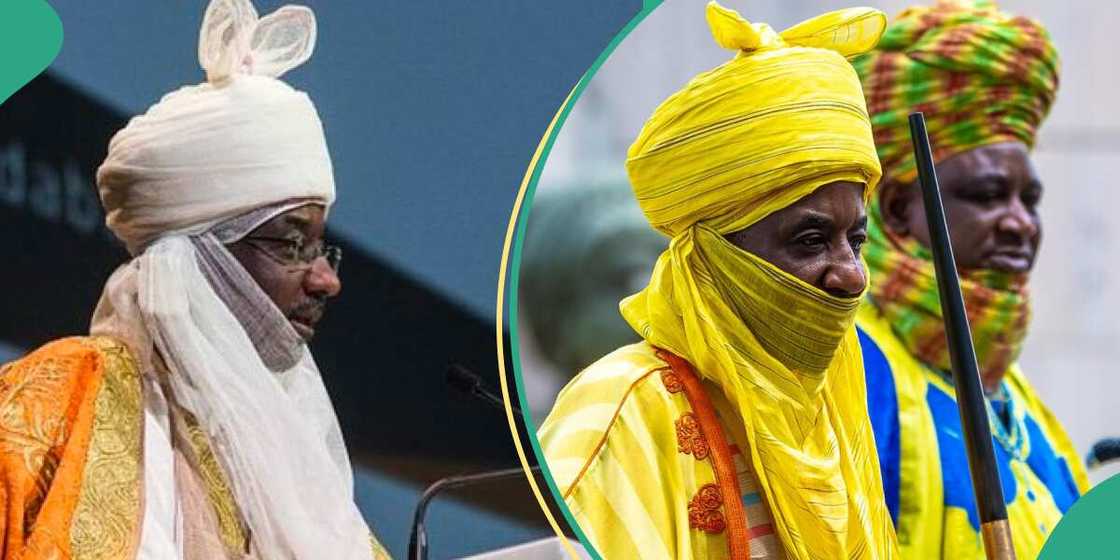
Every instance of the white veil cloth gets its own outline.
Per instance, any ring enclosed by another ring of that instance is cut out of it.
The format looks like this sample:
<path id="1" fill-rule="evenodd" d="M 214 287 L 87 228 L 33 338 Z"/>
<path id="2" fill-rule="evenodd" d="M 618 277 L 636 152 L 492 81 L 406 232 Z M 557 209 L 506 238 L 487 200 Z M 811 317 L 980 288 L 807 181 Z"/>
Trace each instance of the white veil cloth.
<path id="1" fill-rule="evenodd" d="M 248 0 L 213 0 L 207 10 L 200 35 L 199 58 L 208 82 L 172 92 L 116 134 L 96 178 L 109 227 L 135 257 L 111 275 L 94 315 L 91 334 L 113 336 L 129 346 L 145 375 L 146 396 L 155 387 L 197 420 L 226 476 L 250 537 L 250 556 L 263 559 L 369 559 L 372 537 L 354 502 L 352 472 L 335 414 L 314 360 L 280 312 L 223 246 L 222 224 L 268 206 L 276 212 L 311 201 L 328 207 L 334 198 L 333 173 L 320 120 L 309 98 L 275 78 L 308 59 L 315 43 L 315 19 L 309 8 L 287 6 L 261 19 Z M 291 340 L 292 358 L 279 369 L 256 348 L 253 333 L 230 300 L 248 293 L 241 305 L 260 308 L 282 340 Z M 162 532 L 174 535 L 180 556 L 209 557 L 180 519 Z M 145 450 L 145 472 L 168 472 L 167 455 Z M 168 422 L 169 441 L 184 441 L 180 423 Z"/>

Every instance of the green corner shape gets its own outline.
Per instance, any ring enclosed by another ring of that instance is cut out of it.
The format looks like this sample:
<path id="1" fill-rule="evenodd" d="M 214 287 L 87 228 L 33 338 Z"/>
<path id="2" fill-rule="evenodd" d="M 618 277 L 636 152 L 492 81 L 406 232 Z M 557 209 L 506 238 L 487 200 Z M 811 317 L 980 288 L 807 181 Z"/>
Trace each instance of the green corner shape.
<path id="1" fill-rule="evenodd" d="M 59 16 L 45 0 L 8 0 L 0 3 L 0 52 L 4 53 L 0 58 L 0 104 L 42 72 L 53 61 L 60 51 L 63 39 L 63 28 Z"/>
<path id="2" fill-rule="evenodd" d="M 1116 555 L 1116 536 L 1113 532 L 1119 527 L 1117 511 L 1120 510 L 1120 473 L 1097 485 L 1075 503 L 1063 517 L 1049 537 L 1039 556 L 1039 560 L 1062 560 L 1072 558 L 1097 558 L 1110 557 Z"/>

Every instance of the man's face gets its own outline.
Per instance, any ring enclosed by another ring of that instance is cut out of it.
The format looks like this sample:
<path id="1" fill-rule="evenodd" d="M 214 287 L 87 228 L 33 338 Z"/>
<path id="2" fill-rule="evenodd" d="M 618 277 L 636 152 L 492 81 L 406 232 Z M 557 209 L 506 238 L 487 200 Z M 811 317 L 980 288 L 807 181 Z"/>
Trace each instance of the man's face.
<path id="1" fill-rule="evenodd" d="M 861 247 L 866 239 L 867 218 L 862 196 L 864 185 L 850 182 L 835 182 L 824 186 L 794 204 L 774 213 L 745 229 L 728 235 L 727 239 L 740 248 L 759 256 L 780 269 L 834 296 L 841 297 L 856 297 L 862 293 L 868 281 L 859 256 Z"/>
<path id="2" fill-rule="evenodd" d="M 1041 226 L 1037 208 L 1042 192 L 1042 187 L 1023 143 L 1009 142 L 980 147 L 949 158 L 937 166 L 938 179 L 949 226 L 951 243 L 958 267 L 962 269 L 990 269 L 1008 272 L 1026 272 L 1033 268 L 1041 236 Z M 888 228 L 898 234 L 912 236 L 928 247 L 930 239 L 919 186 L 888 182 L 879 194 L 883 218 Z"/>
<path id="3" fill-rule="evenodd" d="M 314 335 L 316 324 L 322 316 L 327 299 L 338 295 L 341 289 L 340 279 L 325 257 L 320 256 L 306 264 L 295 262 L 299 247 L 317 247 L 322 241 L 325 226 L 323 206 L 312 204 L 289 210 L 264 223 L 244 238 L 228 246 L 230 251 L 277 306 L 300 336 L 309 341 Z"/>

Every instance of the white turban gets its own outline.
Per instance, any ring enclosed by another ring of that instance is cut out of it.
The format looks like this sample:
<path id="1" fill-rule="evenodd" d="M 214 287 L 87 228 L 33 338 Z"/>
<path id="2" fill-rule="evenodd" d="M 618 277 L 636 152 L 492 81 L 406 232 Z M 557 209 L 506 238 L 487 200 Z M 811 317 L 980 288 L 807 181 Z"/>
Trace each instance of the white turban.
<path id="1" fill-rule="evenodd" d="M 329 205 L 334 197 L 332 170 L 320 122 L 308 97 L 274 78 L 309 58 L 315 40 L 315 16 L 305 7 L 285 7 L 261 20 L 248 0 L 212 0 L 204 19 L 198 54 L 209 83 L 176 90 L 131 122 L 112 139 L 107 159 L 98 171 L 98 183 L 109 226 L 135 256 L 110 277 L 94 315 L 91 332 L 124 341 L 138 361 L 153 394 L 165 390 L 169 402 L 193 415 L 228 479 L 239 512 L 248 529 L 253 558 L 368 560 L 374 541 L 354 501 L 352 472 L 337 419 L 313 358 L 280 311 L 224 246 L 231 221 L 244 232 L 258 224 L 259 209 L 277 210 L 310 200 Z M 155 550 L 169 545 L 158 535 L 174 535 L 173 544 L 188 558 L 215 558 L 205 523 L 187 523 L 204 517 L 179 479 L 164 478 L 158 446 L 145 447 L 145 492 L 171 488 L 181 499 L 181 513 L 169 518 L 146 508 L 140 558 L 169 556 Z M 255 302 L 256 315 L 275 337 L 295 340 L 294 359 L 280 370 L 272 369 L 254 345 L 249 328 L 234 311 Z M 174 441 L 186 441 L 185 426 L 169 422 Z M 203 468 L 188 456 L 187 463 L 197 474 Z M 145 419 L 146 431 L 156 423 Z"/>
<path id="2" fill-rule="evenodd" d="M 308 59 L 314 47 L 316 29 L 313 13 L 305 7 L 286 6 L 262 19 L 247 0 L 214 0 L 207 11 L 200 36 L 199 59 L 209 81 L 170 93 L 119 131 L 110 141 L 108 155 L 96 174 L 107 225 L 134 255 L 165 233 L 198 233 L 216 223 L 252 209 L 290 199 L 318 199 L 328 206 L 334 199 L 333 171 L 320 119 L 309 97 L 275 78 Z"/>

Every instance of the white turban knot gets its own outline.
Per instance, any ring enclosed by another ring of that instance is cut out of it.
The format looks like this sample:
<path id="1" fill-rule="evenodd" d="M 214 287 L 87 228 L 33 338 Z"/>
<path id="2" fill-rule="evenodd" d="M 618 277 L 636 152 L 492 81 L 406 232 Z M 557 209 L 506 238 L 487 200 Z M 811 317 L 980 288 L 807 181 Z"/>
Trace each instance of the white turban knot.
<path id="1" fill-rule="evenodd" d="M 258 207 L 296 198 L 320 199 L 327 206 L 334 200 L 333 171 L 320 119 L 309 97 L 275 78 L 307 60 L 315 47 L 316 27 L 313 13 L 305 7 L 286 6 L 261 19 L 248 0 L 213 0 L 205 15 L 199 41 L 199 60 L 207 76 L 207 83 L 184 87 L 163 97 L 144 114 L 135 117 L 111 139 L 106 159 L 97 171 L 97 182 L 109 229 L 136 255 L 158 237 L 171 233 L 197 233 L 220 221 Z"/>

